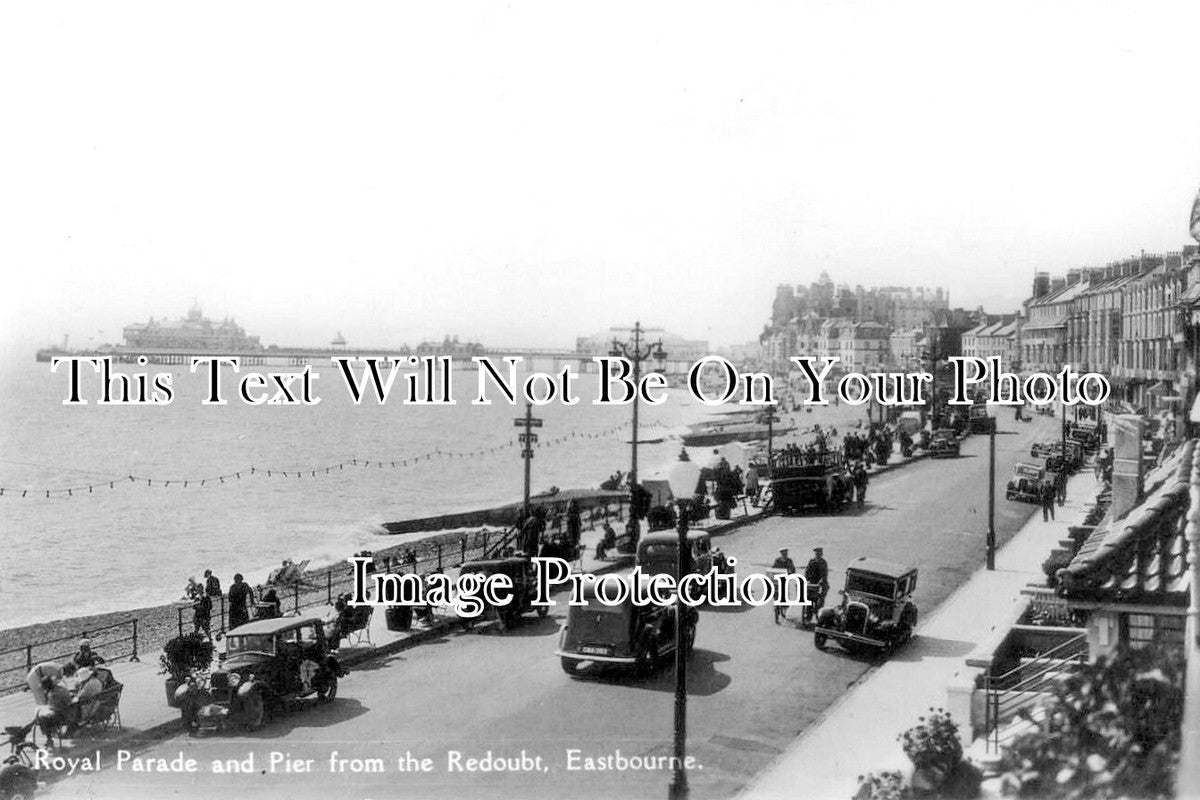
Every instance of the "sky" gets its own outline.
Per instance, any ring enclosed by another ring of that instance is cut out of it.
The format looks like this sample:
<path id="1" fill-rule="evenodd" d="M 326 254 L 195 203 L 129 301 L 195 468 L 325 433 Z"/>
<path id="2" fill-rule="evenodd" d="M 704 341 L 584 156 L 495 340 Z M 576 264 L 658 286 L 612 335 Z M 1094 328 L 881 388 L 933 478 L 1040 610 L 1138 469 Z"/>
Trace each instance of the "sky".
<path id="1" fill-rule="evenodd" d="M 22 352 L 69 337 L 75 347 L 118 341 L 126 323 L 183 315 L 196 299 L 211 318 L 233 317 L 266 343 L 321 345 L 341 331 L 351 346 L 391 346 L 455 334 L 492 345 L 571 347 L 576 337 L 639 321 L 717 346 L 755 339 L 767 319 L 777 283 L 810 283 L 825 269 L 839 284 L 944 286 L 953 305 L 1011 312 L 1028 292 L 1034 271 L 1099 265 L 1137 253 L 1175 251 L 1188 242 L 1187 217 L 1200 182 L 1200 111 L 1195 50 L 1200 4 L 1091 2 L 980 4 L 953 2 L 561 3 L 10 3 L 0 8 L 0 95 L 6 118 L 0 168 L 0 260 L 7 267 L 0 307 L 0 349 Z"/>

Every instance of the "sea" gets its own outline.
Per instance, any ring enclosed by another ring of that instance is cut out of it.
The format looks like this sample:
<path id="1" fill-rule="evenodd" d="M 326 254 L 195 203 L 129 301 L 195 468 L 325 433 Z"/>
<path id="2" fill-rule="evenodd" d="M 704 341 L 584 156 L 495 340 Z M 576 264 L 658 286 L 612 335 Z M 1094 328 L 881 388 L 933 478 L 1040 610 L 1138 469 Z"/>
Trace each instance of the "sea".
<path id="1" fill-rule="evenodd" d="M 356 406 L 334 366 L 313 365 L 315 405 L 249 405 L 236 398 L 236 381 L 250 371 L 283 372 L 299 369 L 280 364 L 221 371 L 227 405 L 204 405 L 209 380 L 183 366 L 119 364 L 113 368 L 124 373 L 171 373 L 173 401 L 158 405 L 99 405 L 100 378 L 86 367 L 81 375 L 83 405 L 63 405 L 69 394 L 68 373 L 34 361 L 33 354 L 0 367 L 0 528 L 5 546 L 0 553 L 0 629 L 80 615 L 132 609 L 181 599 L 187 579 L 211 568 L 227 587 L 235 571 L 258 583 L 285 558 L 321 565 L 343 560 L 354 552 L 402 543 L 382 530 L 384 522 L 492 507 L 520 500 L 524 485 L 515 419 L 524 415 L 524 404 L 511 405 L 493 390 L 491 405 L 474 405 L 475 369 L 452 371 L 455 405 L 381 404 L 370 399 Z M 533 408 L 541 423 L 531 465 L 533 491 L 591 487 L 630 465 L 630 406 L 595 405 L 597 376 L 584 374 L 576 380 L 579 403 L 569 406 L 557 402 Z M 643 476 L 674 461 L 681 447 L 676 436 L 690 423 L 721 410 L 700 405 L 682 385 L 670 389 L 665 404 L 639 406 L 641 438 L 664 440 L 639 447 L 639 471 Z"/>

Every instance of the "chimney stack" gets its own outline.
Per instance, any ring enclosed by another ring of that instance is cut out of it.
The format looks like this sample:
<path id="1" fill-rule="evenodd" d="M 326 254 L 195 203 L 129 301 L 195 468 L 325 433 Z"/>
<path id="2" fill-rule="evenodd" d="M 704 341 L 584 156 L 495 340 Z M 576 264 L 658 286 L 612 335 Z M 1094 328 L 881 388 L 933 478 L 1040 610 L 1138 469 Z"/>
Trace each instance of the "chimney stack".
<path id="1" fill-rule="evenodd" d="M 1145 422 L 1139 415 L 1118 415 L 1110 417 L 1110 430 L 1114 436 L 1111 515 L 1114 523 L 1126 516 L 1142 499 L 1144 464 L 1142 458 L 1142 439 Z"/>

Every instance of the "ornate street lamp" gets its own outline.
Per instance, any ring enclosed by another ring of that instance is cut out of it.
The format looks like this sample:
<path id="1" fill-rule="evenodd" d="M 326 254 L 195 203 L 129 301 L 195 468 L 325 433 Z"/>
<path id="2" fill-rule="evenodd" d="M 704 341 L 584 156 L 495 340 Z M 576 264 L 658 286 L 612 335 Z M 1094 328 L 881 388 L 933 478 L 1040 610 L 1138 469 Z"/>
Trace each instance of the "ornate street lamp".
<path id="1" fill-rule="evenodd" d="M 660 340 L 643 344 L 642 339 L 643 331 L 639 322 L 635 322 L 632 339 L 623 343 L 614 337 L 609 355 L 613 357 L 623 357 L 632 363 L 634 385 L 639 388 L 642 362 L 651 359 L 662 363 L 667 357 Z M 637 478 L 638 472 L 638 421 L 639 397 L 635 390 L 633 399 L 631 449 L 631 466 L 629 477 L 631 509 L 627 530 L 629 546 L 636 549 L 640 533 L 640 526 L 637 514 L 639 487 Z"/>

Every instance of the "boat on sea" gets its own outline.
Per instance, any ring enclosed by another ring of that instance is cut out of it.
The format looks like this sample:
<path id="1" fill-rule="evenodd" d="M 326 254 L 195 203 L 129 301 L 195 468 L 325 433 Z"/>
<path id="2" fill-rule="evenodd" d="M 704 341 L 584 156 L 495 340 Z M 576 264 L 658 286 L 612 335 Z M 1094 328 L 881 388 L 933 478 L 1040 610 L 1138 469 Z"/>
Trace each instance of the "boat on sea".
<path id="1" fill-rule="evenodd" d="M 775 427 L 771 429 L 756 417 L 753 421 L 707 421 L 690 426 L 689 431 L 681 436 L 683 445 L 694 447 L 711 447 L 733 442 L 748 442 L 765 440 L 772 436 L 780 436 L 795 430 L 790 427 Z"/>

